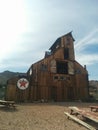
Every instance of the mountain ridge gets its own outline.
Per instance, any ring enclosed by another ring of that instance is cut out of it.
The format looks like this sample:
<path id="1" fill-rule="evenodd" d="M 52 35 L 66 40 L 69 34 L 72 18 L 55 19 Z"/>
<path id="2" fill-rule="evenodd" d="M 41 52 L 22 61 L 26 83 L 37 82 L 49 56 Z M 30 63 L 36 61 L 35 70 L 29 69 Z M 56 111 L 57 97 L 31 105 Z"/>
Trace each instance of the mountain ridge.
<path id="1" fill-rule="evenodd" d="M 20 75 L 26 75 L 26 73 L 18 72 L 14 72 L 7 70 L 3 72 L 0 72 L 0 84 L 6 84 L 7 80 L 13 77 L 16 77 Z"/>

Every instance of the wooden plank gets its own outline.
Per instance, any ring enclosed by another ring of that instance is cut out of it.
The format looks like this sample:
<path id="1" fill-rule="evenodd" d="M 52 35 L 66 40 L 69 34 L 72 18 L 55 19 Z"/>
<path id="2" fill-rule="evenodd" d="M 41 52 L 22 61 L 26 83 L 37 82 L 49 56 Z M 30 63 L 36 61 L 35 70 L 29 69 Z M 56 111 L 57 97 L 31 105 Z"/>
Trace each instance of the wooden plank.
<path id="1" fill-rule="evenodd" d="M 84 117 L 93 121 L 97 123 L 98 123 L 98 117 L 97 117 L 89 112 L 82 110 L 76 107 L 69 107 L 70 110 L 71 108 L 71 114 L 75 114 L 78 115 L 78 114 L 83 116 Z"/>
<path id="2" fill-rule="evenodd" d="M 95 130 L 97 129 L 92 126 L 88 124 L 77 118 L 71 115 L 67 112 L 64 112 L 65 116 L 66 114 L 68 118 L 69 117 L 74 121 L 89 129 L 90 130 Z"/>
<path id="3" fill-rule="evenodd" d="M 98 123 L 98 117 L 94 115 L 91 115 L 93 114 L 86 112 L 88 113 L 85 113 L 84 117 L 85 117 L 97 123 Z"/>
<path id="4" fill-rule="evenodd" d="M 11 107 L 15 108 L 15 102 L 14 101 L 10 101 L 0 100 L 0 104 L 7 107 Z"/>
<path id="5" fill-rule="evenodd" d="M 95 109 L 97 113 L 98 111 L 98 106 L 90 106 L 92 112 L 94 108 Z"/>
<path id="6" fill-rule="evenodd" d="M 9 103 L 13 104 L 16 103 L 14 101 L 10 101 L 0 100 L 0 103 L 8 103 L 11 104 Z"/>

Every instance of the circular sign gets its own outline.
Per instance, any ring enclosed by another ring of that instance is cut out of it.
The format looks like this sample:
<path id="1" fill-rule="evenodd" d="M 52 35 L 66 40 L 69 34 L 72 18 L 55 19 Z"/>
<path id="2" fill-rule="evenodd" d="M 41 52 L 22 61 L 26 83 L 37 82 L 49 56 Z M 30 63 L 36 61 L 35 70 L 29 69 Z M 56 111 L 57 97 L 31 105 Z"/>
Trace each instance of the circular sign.
<path id="1" fill-rule="evenodd" d="M 17 87 L 22 90 L 23 90 L 27 89 L 29 85 L 29 81 L 25 78 L 22 78 L 18 80 L 17 83 Z"/>

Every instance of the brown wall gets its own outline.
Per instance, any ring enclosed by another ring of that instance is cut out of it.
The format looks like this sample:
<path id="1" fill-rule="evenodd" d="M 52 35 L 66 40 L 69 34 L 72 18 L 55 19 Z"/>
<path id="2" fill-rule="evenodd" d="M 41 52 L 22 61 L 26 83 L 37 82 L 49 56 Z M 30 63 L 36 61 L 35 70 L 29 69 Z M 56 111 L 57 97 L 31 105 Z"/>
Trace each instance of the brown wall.
<path id="1" fill-rule="evenodd" d="M 6 99 L 12 99 L 18 101 L 24 101 L 28 100 L 29 101 L 42 100 L 46 101 L 48 100 L 61 101 L 74 100 L 83 99 L 87 99 L 88 97 L 88 82 L 87 77 L 88 73 L 86 69 L 85 69 L 76 61 L 75 60 L 74 50 L 73 39 L 71 35 L 65 35 L 60 38 L 60 43 L 55 43 L 54 47 L 53 45 L 52 48 L 53 52 L 50 53 L 52 54 L 39 61 L 33 64 L 32 65 L 29 69 L 27 73 L 30 85 L 28 86 L 30 87 L 25 90 L 19 90 L 16 85 L 16 82 L 14 81 L 14 84 L 11 83 L 13 80 L 9 81 L 7 89 Z M 63 66 L 60 68 L 59 64 L 57 68 L 57 62 L 59 62 L 65 65 L 66 65 L 67 71 L 69 71 L 65 73 L 61 73 L 56 69 L 62 69 Z M 64 58 L 64 51 L 66 47 L 69 51 L 69 57 L 65 59 Z M 11 95 L 9 94 L 14 93 Z"/>
<path id="2" fill-rule="evenodd" d="M 9 80 L 8 81 L 6 90 L 6 94 L 5 99 L 8 100 L 21 101 L 27 101 L 29 98 L 29 93 L 30 87 L 25 90 L 20 90 L 17 86 L 17 82 L 19 78 L 13 78 Z"/>

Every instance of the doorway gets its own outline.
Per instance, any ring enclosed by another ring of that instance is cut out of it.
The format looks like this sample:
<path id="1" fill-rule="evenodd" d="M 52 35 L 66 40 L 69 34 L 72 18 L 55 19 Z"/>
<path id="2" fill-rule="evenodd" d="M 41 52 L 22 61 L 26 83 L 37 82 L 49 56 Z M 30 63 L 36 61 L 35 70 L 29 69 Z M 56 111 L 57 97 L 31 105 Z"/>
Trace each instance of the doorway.
<path id="1" fill-rule="evenodd" d="M 57 87 L 56 86 L 52 86 L 51 89 L 51 100 L 56 101 L 57 99 Z"/>
<path id="2" fill-rule="evenodd" d="M 73 87 L 69 87 L 67 90 L 67 96 L 68 100 L 74 100 L 74 88 Z"/>

